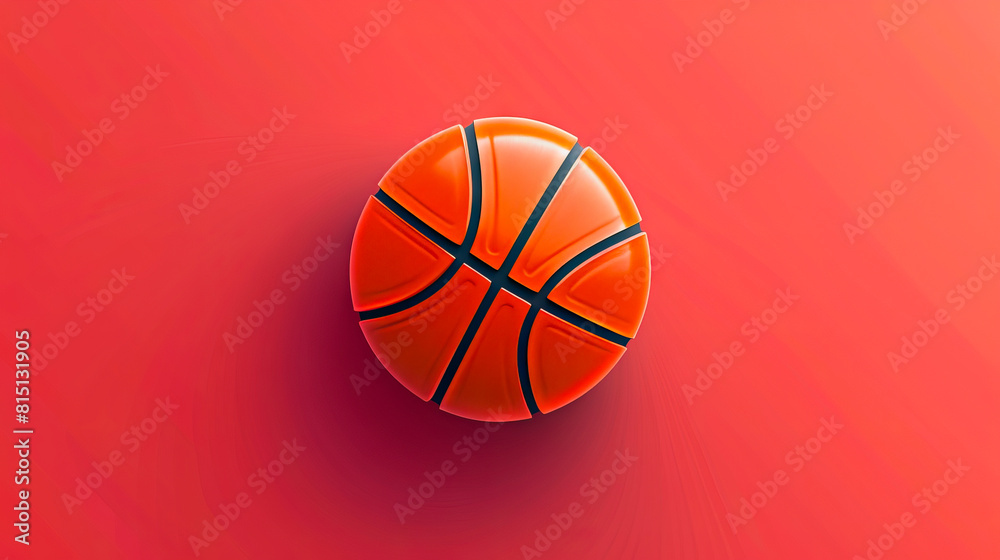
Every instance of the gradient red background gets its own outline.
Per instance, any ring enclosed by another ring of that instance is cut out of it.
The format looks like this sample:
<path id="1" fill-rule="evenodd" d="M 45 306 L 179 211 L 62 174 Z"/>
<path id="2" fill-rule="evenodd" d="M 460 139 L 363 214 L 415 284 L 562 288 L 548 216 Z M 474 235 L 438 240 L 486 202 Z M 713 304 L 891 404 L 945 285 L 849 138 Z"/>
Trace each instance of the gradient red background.
<path id="1" fill-rule="evenodd" d="M 254 500 L 201 558 L 517 558 L 574 501 L 585 511 L 543 554 L 542 558 L 829 559 L 859 556 L 907 511 L 917 519 L 884 558 L 1000 558 L 1000 421 L 1000 275 L 959 310 L 948 293 L 972 276 L 1000 246 L 1000 113 L 997 109 L 1000 7 L 989 1 L 926 2 L 896 30 L 884 31 L 895 5 L 888 0 L 794 5 L 760 2 L 403 2 L 370 43 L 347 59 L 342 49 L 389 2 L 245 2 L 220 15 L 217 2 L 88 2 L 73 0 L 24 43 L 0 49 L 0 143 L 3 153 L 0 253 L 4 391 L 13 390 L 14 330 L 29 329 L 36 350 L 73 320 L 81 330 L 32 380 L 31 549 L 12 542 L 14 451 L 3 453 L 4 555 L 13 558 L 192 558 L 189 537 L 242 491 Z M 645 322 L 617 368 L 587 396 L 552 414 L 503 426 L 464 463 L 452 447 L 481 426 L 423 403 L 385 373 L 357 392 L 351 381 L 373 357 L 352 311 L 347 272 L 350 241 L 360 210 L 386 169 L 416 141 L 445 126 L 493 115 L 525 116 L 557 125 L 597 148 L 631 188 L 653 248 L 670 255 L 654 273 Z M 122 444 L 121 434 L 152 415 L 159 397 L 180 407 L 71 514 L 62 498 Z M 457 473 L 402 525 L 392 507 L 446 460 L 458 461 Z M 222 339 L 255 304 L 280 287 L 288 300 L 233 353 Z M 226 188 L 187 223 L 179 208 L 232 158 L 243 164 Z M 894 369 L 887 356 L 942 307 L 950 318 L 909 363 Z M 716 184 L 771 137 L 779 148 L 742 187 L 724 200 Z M 59 179 L 51 166 L 107 116 L 115 128 L 73 171 Z M 862 234 L 849 238 L 844 227 L 898 178 L 908 189 Z M 326 236 L 341 247 L 292 293 L 281 278 Z M 741 328 L 787 288 L 801 299 L 754 343 Z M 703 394 L 689 399 L 684 388 L 736 340 L 747 350 Z M 246 481 L 294 439 L 306 450 L 258 496 Z M 830 417 L 845 426 L 797 473 L 785 459 Z M 911 502 L 958 458 L 971 469 L 925 514 Z M 591 505 L 579 490 L 625 450 L 640 458 Z M 790 480 L 734 534 L 730 517 L 780 468 Z M 237 149 L 283 107 L 296 116 L 251 163 Z M 98 293 L 121 267 L 136 278 L 88 324 L 76 307 Z M 111 104 L 157 66 L 169 75 L 122 121 Z M 914 183 L 902 165 L 934 142 L 941 126 L 960 136 Z M 776 128 L 783 117 L 808 101 L 813 86 L 834 93 L 789 139 Z M 0 30 L 16 34 L 40 7 L 35 1 L 4 2 Z M 675 56 L 718 18 L 717 37 L 679 70 Z"/>

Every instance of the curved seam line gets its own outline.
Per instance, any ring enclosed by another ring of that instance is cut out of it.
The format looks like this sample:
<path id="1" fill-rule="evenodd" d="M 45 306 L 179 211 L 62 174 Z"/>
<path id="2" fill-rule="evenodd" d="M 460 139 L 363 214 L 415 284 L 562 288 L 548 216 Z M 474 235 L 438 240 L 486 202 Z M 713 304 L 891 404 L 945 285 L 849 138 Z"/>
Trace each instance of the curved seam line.
<path id="1" fill-rule="evenodd" d="M 555 194 L 565 181 L 570 171 L 578 161 L 583 149 L 576 142 L 559 167 L 523 226 L 495 276 L 498 280 L 508 276 L 513 266 Z M 500 281 L 491 281 L 490 288 L 478 307 L 449 364 L 431 400 L 440 405 L 452 382 L 479 327 L 502 286 Z M 519 370 L 518 379 L 521 375 Z"/>
<path id="2" fill-rule="evenodd" d="M 621 242 L 627 241 L 642 232 L 640 224 L 637 223 L 590 246 L 558 269 L 545 283 L 533 299 L 518 336 L 517 359 L 519 377 L 524 398 L 532 414 L 540 412 L 531 387 L 527 356 L 530 333 L 539 311 L 543 309 L 560 319 L 583 330 L 624 347 L 631 338 L 622 335 L 568 310 L 547 298 L 554 287 L 571 273 L 589 260 Z M 579 323 L 569 320 L 570 316 L 580 319 Z"/>
<path id="3" fill-rule="evenodd" d="M 381 189 L 376 193 L 375 198 L 381 202 L 398 217 L 443 249 L 453 255 L 454 260 L 444 272 L 428 286 L 417 293 L 393 304 L 379 308 L 360 312 L 360 321 L 387 316 L 423 303 L 450 281 L 471 254 L 471 250 L 481 218 L 482 197 L 481 166 L 478 155 L 478 144 L 471 143 L 475 136 L 472 128 L 472 139 L 468 138 L 472 124 L 463 131 L 465 140 L 470 176 L 470 200 L 469 221 L 464 239 L 461 245 L 456 244 L 420 219 Z"/>
<path id="4" fill-rule="evenodd" d="M 418 305 L 431 297 L 453 277 L 461 267 L 463 261 L 459 258 L 463 248 L 456 245 L 445 237 L 428 226 L 407 210 L 383 191 L 379 190 L 374 196 L 379 201 L 385 205 L 387 209 L 445 251 L 454 255 L 454 259 L 440 276 L 435 279 L 432 283 L 415 294 L 389 305 L 359 312 L 361 321 L 384 317 Z"/>

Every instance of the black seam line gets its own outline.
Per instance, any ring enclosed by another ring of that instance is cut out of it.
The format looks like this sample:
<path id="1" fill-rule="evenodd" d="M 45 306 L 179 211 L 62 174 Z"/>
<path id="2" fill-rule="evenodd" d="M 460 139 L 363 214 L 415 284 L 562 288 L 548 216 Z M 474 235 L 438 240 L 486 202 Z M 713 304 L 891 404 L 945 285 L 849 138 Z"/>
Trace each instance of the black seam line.
<path id="1" fill-rule="evenodd" d="M 527 405 L 532 415 L 540 412 L 531 387 L 528 366 L 527 352 L 530 333 L 538 312 L 543 309 L 562 320 L 600 337 L 622 346 L 626 346 L 630 338 L 606 328 L 580 316 L 552 302 L 548 297 L 553 288 L 568 275 L 588 260 L 612 247 L 641 233 L 641 225 L 637 223 L 590 246 L 558 269 L 546 282 L 530 302 L 531 306 L 526 316 L 518 337 L 517 360 L 520 384 Z"/>
<path id="2" fill-rule="evenodd" d="M 507 277 L 512 269 L 515 262 L 527 243 L 542 215 L 573 167 L 577 162 L 583 150 L 577 142 L 567 155 L 522 227 L 515 241 L 494 277 L 500 279 Z M 453 379 L 485 317 L 488 310 L 501 288 L 501 282 L 494 281 L 481 302 L 455 351 L 431 400 L 440 405 Z"/>
<path id="3" fill-rule="evenodd" d="M 358 312 L 362 321 L 391 315 L 412 308 L 429 299 L 451 280 L 464 263 L 479 274 L 530 304 L 536 300 L 537 292 L 509 277 L 499 277 L 497 269 L 470 253 L 465 253 L 462 246 L 457 245 L 429 226 L 407 210 L 383 191 L 379 191 L 374 197 L 380 201 L 392 212 L 452 255 L 458 255 L 445 271 L 431 284 L 416 294 L 399 302 L 375 309 Z M 541 308 L 570 323 L 585 325 L 589 332 L 624 346 L 621 335 L 588 320 L 548 300 L 538 303 Z M 574 263 L 577 259 L 569 262 Z"/>
<path id="4" fill-rule="evenodd" d="M 481 165 L 473 125 L 470 124 L 464 131 L 467 140 L 471 179 L 471 192 L 469 224 L 462 244 L 458 245 L 425 223 L 380 189 L 375 195 L 376 199 L 383 203 L 388 209 L 410 226 L 453 256 L 454 260 L 438 278 L 423 290 L 401 301 L 380 308 L 360 312 L 360 321 L 387 316 L 418 305 L 431 297 L 446 285 L 454 276 L 467 258 L 471 256 L 471 250 L 481 219 L 482 196 Z"/>
<path id="5" fill-rule="evenodd" d="M 470 222 L 462 245 L 465 255 L 469 255 L 478 230 L 481 218 L 482 200 L 482 178 L 481 163 L 474 123 L 470 123 L 464 130 L 466 140 L 468 161 L 470 166 L 471 194 Z"/>
<path id="6" fill-rule="evenodd" d="M 539 293 L 508 276 L 504 277 L 497 277 L 497 270 L 474 255 L 469 255 L 464 263 L 493 283 L 499 284 L 500 288 L 513 294 L 530 305 L 536 300 Z M 540 308 L 572 324 L 576 324 L 598 336 L 620 345 L 625 346 L 630 339 L 621 335 L 571 311 L 548 299 L 545 299 L 538 304 Z"/>
<path id="7" fill-rule="evenodd" d="M 429 285 L 417 293 L 393 304 L 378 308 L 359 312 L 361 321 L 387 316 L 416 306 L 428 299 L 436 293 L 450 281 L 461 267 L 462 263 L 458 256 L 462 248 L 425 224 L 391 198 L 381 190 L 376 193 L 375 198 L 384 204 L 387 208 L 420 233 L 455 257 L 453 261 L 440 276 Z"/>

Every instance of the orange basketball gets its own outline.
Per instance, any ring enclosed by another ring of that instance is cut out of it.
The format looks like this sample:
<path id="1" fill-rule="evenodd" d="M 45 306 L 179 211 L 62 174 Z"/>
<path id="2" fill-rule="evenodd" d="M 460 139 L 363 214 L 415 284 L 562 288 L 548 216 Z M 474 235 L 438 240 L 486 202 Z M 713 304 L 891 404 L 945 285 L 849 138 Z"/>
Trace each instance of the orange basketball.
<path id="1" fill-rule="evenodd" d="M 522 118 L 488 118 L 443 130 L 412 148 L 381 179 L 378 192 L 366 202 L 353 239 L 350 270 L 353 303 L 366 339 L 385 368 L 415 395 L 455 415 L 478 420 L 523 420 L 538 412 L 547 413 L 575 400 L 599 382 L 615 365 L 639 327 L 647 302 L 650 266 L 649 251 L 636 206 L 620 178 L 594 150 L 580 147 L 575 137 L 553 126 Z"/>

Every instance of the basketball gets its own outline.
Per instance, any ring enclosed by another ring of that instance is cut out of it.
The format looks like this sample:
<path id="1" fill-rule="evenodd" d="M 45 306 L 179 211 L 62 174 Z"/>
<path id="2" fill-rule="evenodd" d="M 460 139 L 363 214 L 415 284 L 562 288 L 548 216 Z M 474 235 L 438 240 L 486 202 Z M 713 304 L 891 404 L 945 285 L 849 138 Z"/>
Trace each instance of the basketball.
<path id="1" fill-rule="evenodd" d="M 519 420 L 558 409 L 585 394 L 610 372 L 637 333 L 647 303 L 650 268 L 649 246 L 634 201 L 618 175 L 594 149 L 581 147 L 574 136 L 550 125 L 528 119 L 503 117 L 476 120 L 466 127 L 452 126 L 421 142 L 400 158 L 379 182 L 379 191 L 366 202 L 354 234 L 350 262 L 350 290 L 364 336 L 386 370 L 415 395 L 457 416 L 484 421 Z"/>

